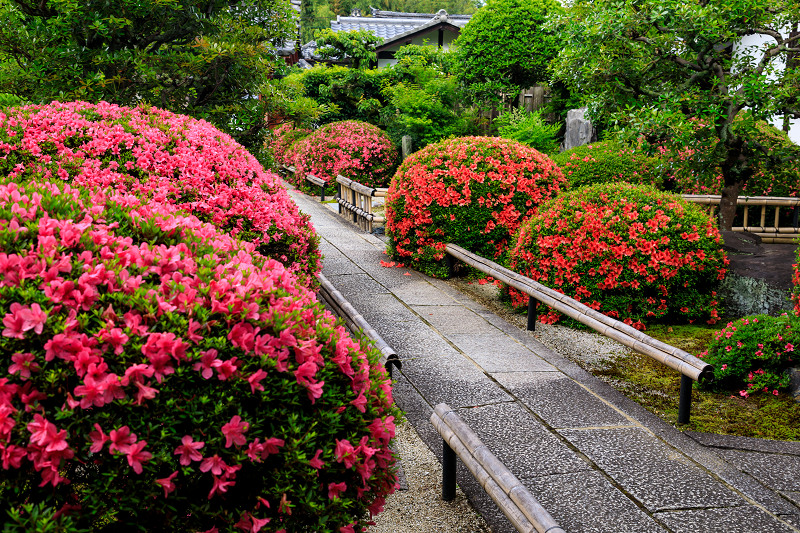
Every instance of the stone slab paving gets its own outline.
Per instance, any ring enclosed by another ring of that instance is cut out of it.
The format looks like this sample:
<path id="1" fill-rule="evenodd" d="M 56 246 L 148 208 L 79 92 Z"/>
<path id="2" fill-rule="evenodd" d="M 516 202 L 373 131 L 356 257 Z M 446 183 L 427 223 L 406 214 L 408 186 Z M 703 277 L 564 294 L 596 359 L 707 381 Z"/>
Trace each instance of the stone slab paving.
<path id="1" fill-rule="evenodd" d="M 428 420 L 435 404 L 445 401 L 458 412 L 502 462 L 515 474 L 567 532 L 800 532 L 800 445 L 728 438 L 678 431 L 517 328 L 444 283 L 405 268 L 383 267 L 385 241 L 361 230 L 309 196 L 290 191 L 302 211 L 309 214 L 321 240 L 320 247 L 326 257 L 323 272 L 333 284 L 398 353 L 404 365 L 401 372 L 395 371 L 394 399 L 427 445 L 441 458 L 441 439 Z M 459 484 L 496 533 L 512 532 L 514 529 L 463 466 L 458 473 Z"/>

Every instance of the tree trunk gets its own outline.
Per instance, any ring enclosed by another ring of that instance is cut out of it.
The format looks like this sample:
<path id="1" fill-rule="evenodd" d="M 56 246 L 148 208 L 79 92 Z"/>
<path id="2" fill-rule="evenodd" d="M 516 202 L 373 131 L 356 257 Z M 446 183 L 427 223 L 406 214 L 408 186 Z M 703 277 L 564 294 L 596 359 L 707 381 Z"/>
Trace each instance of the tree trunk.
<path id="1" fill-rule="evenodd" d="M 730 231 L 735 217 L 738 198 L 742 185 L 738 180 L 731 185 L 724 186 L 721 191 L 721 198 L 719 208 L 719 225 L 721 230 Z"/>

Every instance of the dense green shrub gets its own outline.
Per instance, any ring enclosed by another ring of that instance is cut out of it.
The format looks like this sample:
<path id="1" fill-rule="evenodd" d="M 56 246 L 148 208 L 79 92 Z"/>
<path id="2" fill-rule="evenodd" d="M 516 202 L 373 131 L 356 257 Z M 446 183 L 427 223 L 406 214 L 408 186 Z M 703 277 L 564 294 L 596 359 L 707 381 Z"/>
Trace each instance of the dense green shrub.
<path id="1" fill-rule="evenodd" d="M 324 118 L 324 122 L 334 122 L 348 120 L 358 120 L 378 125 L 379 121 L 378 112 L 385 102 L 381 94 L 383 80 L 392 75 L 389 69 L 372 69 L 368 70 L 354 69 L 336 66 L 316 66 L 312 68 L 290 76 L 303 86 L 305 96 L 314 100 L 320 105 L 326 106 L 331 110 Z"/>
<path id="2" fill-rule="evenodd" d="M 306 174 L 311 174 L 333 184 L 338 174 L 370 187 L 385 187 L 397 167 L 398 161 L 398 152 L 385 132 L 370 124 L 356 121 L 345 121 L 327 124 L 293 145 L 291 151 L 296 172 L 295 183 L 301 185 Z"/>
<path id="3" fill-rule="evenodd" d="M 779 390 L 788 388 L 790 381 L 788 369 L 794 365 L 794 354 L 795 346 L 800 347 L 800 320 L 797 316 L 785 314 L 777 317 L 762 315 L 746 317 L 730 323 L 717 333 L 707 352 L 700 355 L 705 361 L 714 366 L 714 380 L 704 386 L 711 388 L 725 390 L 738 390 L 741 397 L 764 393 L 777 395 Z"/>
<path id="4" fill-rule="evenodd" d="M 666 320 L 681 321 L 707 320 L 710 324 L 717 321 L 719 303 L 715 289 L 726 273 L 727 257 L 721 249 L 721 238 L 713 219 L 698 206 L 686 202 L 676 195 L 657 191 L 650 187 L 618 183 L 591 186 L 567 192 L 539 207 L 538 212 L 520 227 L 509 252 L 510 268 L 584 303 L 590 307 L 641 329 L 649 322 Z M 560 317 L 555 311 L 546 308 L 539 317 L 543 322 L 555 322 Z M 521 305 L 528 300 L 510 289 L 516 305 Z"/>
<path id="5" fill-rule="evenodd" d="M 304 128 L 297 128 L 292 123 L 288 122 L 283 124 L 274 130 L 269 144 L 269 148 L 276 163 L 288 166 L 294 166 L 294 153 L 291 149 L 292 145 L 312 133 L 312 130 Z"/>
<path id="6" fill-rule="evenodd" d="M 560 126 L 556 124 L 548 124 L 543 120 L 541 111 L 529 112 L 523 109 L 516 108 L 502 114 L 493 123 L 498 129 L 498 133 L 501 137 L 518 141 L 546 154 L 558 153 L 559 144 L 556 139 Z M 558 165 L 558 160 L 554 159 Z"/>
<path id="7" fill-rule="evenodd" d="M 390 443 L 394 430 L 390 382 L 379 362 L 379 353 L 365 342 L 354 340 L 281 263 L 257 254 L 252 243 L 236 240 L 172 205 L 109 190 L 83 191 L 52 178 L 56 182 L 0 183 L 0 316 L 4 318 L 0 349 L 6 361 L 0 376 L 0 518 L 16 522 L 9 514 L 35 503 L 45 518 L 52 509 L 71 516 L 77 527 L 90 530 L 168 532 L 233 530 L 337 533 L 362 530 L 396 484 Z"/>
<path id="8" fill-rule="evenodd" d="M 514 141 L 493 137 L 465 137 L 441 141 L 413 154 L 404 161 L 391 182 L 386 202 L 387 234 L 389 238 L 389 252 L 395 258 L 414 265 L 417 269 L 434 276 L 445 276 L 445 269 L 441 262 L 445 243 L 452 242 L 484 257 L 497 258 L 504 252 L 510 238 L 525 217 L 533 213 L 540 204 L 556 195 L 565 181 L 561 172 L 548 157 L 529 147 Z"/>
<path id="9" fill-rule="evenodd" d="M 321 266 L 316 237 L 306 215 L 301 214 L 276 174 L 265 171 L 253 157 L 230 137 L 206 122 L 147 106 L 129 108 L 106 103 L 90 104 L 82 102 L 60 103 L 54 102 L 48 105 L 11 108 L 0 114 L 0 176 L 18 181 L 57 178 L 81 187 L 109 189 L 175 204 L 231 234 L 254 243 L 260 253 L 280 261 L 312 286 Z"/>
<path id="10" fill-rule="evenodd" d="M 661 178 L 660 160 L 630 146 L 612 141 L 602 141 L 573 148 L 553 156 L 553 160 L 560 166 L 573 188 L 600 183 L 617 182 L 621 181 L 637 184 L 650 184 L 658 186 Z"/>

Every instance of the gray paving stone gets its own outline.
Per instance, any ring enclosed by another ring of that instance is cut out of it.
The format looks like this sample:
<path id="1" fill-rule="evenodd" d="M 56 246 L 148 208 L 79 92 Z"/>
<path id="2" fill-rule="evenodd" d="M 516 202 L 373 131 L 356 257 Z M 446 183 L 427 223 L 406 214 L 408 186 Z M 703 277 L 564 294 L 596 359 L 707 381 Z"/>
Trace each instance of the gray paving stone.
<path id="1" fill-rule="evenodd" d="M 549 425 L 555 428 L 566 428 L 633 425 L 631 421 L 572 380 L 559 373 L 549 372 L 512 372 L 508 373 L 493 373 L 493 377 L 546 422 Z"/>
<path id="2" fill-rule="evenodd" d="M 393 387 L 393 397 L 397 406 L 402 410 L 406 418 L 413 426 L 422 440 L 437 456 L 441 463 L 442 449 L 442 439 L 430 422 L 430 417 L 433 409 L 420 394 L 401 373 L 395 371 L 393 377 L 395 381 Z"/>
<path id="3" fill-rule="evenodd" d="M 438 290 L 428 282 L 422 279 L 415 279 L 404 285 L 393 287 L 388 287 L 396 296 L 410 306 L 438 305 L 436 306 L 448 305 L 455 306 L 459 304 L 450 296 Z"/>
<path id="4" fill-rule="evenodd" d="M 799 507 L 800 507 L 800 491 L 782 491 L 783 495 L 787 498 L 795 505 Z"/>
<path id="5" fill-rule="evenodd" d="M 580 430 L 563 430 L 559 432 L 629 493 L 651 511 L 674 509 L 733 506 L 743 504 L 744 500 L 737 496 L 721 483 L 713 478 L 685 456 L 642 428 L 607 428 Z"/>
<path id="6" fill-rule="evenodd" d="M 333 286 L 349 301 L 355 306 L 355 301 L 363 300 L 374 294 L 390 294 L 385 288 L 377 282 L 371 277 L 361 272 L 354 274 L 334 275 L 326 276 Z"/>
<path id="7" fill-rule="evenodd" d="M 695 533 L 699 532 L 708 533 L 792 533 L 793 529 L 776 518 L 754 506 L 744 505 L 745 506 L 720 508 L 657 513 L 656 517 L 661 520 L 676 533 Z"/>
<path id="8" fill-rule="evenodd" d="M 525 346 L 515 340 L 504 335 L 492 334 L 447 334 L 447 339 L 455 344 L 457 348 L 463 352 L 486 371 L 491 373 L 498 372 L 528 372 L 532 371 L 553 372 L 558 370 L 545 361 Z"/>
<path id="9" fill-rule="evenodd" d="M 343 255 L 339 256 L 325 254 L 323 261 L 323 273 L 326 277 L 331 278 L 336 275 L 351 274 L 360 274 L 364 271 L 354 263 Z"/>
<path id="10" fill-rule="evenodd" d="M 527 479 L 522 482 L 533 495 L 563 529 L 571 533 L 653 533 L 666 531 L 599 473 L 591 470 L 583 472 Z"/>
<path id="11" fill-rule="evenodd" d="M 800 491 L 800 456 L 761 453 L 755 452 L 731 450 L 718 450 L 719 455 L 771 488 L 782 491 Z"/>
<path id="12" fill-rule="evenodd" d="M 488 334 L 497 335 L 501 334 L 498 330 L 472 311 L 461 306 L 449 305 L 413 305 L 412 309 L 441 333 L 445 335 L 470 333 L 484 335 Z"/>
<path id="13" fill-rule="evenodd" d="M 712 434 L 699 432 L 687 431 L 685 433 L 705 446 L 733 449 L 759 451 L 758 452 L 800 455 L 800 442 L 792 441 L 780 441 L 738 436 Z"/>
<path id="14" fill-rule="evenodd" d="M 779 515 L 779 518 L 790 524 L 797 529 L 800 530 L 800 514 L 794 514 L 792 515 Z"/>
<path id="15" fill-rule="evenodd" d="M 493 405 L 457 410 L 458 414 L 507 468 L 520 479 L 532 477 L 589 470 L 589 465 L 581 459 L 561 441 L 545 428 L 517 403 L 503 403 Z"/>
<path id="16" fill-rule="evenodd" d="M 459 352 L 440 335 L 425 324 L 417 317 L 414 322 L 376 324 L 372 325 L 381 335 L 386 342 L 400 355 L 402 360 L 442 356 L 443 355 L 455 355 Z M 413 328 L 414 334 L 409 336 L 408 331 Z"/>
<path id="17" fill-rule="evenodd" d="M 416 359 L 403 362 L 403 374 L 409 381 L 425 398 L 428 403 L 432 405 L 444 402 L 452 407 L 475 406 L 493 403 L 510 401 L 511 397 L 503 391 L 473 364 L 463 358 L 460 354 L 446 356 Z"/>

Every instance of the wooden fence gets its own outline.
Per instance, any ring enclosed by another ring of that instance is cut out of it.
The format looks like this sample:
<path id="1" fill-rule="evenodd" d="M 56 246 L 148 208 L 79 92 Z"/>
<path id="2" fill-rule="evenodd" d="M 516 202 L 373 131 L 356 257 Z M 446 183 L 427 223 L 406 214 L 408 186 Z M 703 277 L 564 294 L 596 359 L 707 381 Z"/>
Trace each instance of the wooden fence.
<path id="1" fill-rule="evenodd" d="M 800 202 L 800 198 L 786 197 L 739 196 L 737 206 L 737 217 L 734 221 L 742 224 L 731 228 L 736 232 L 749 232 L 759 236 L 764 243 L 794 243 L 800 234 L 798 227 L 798 217 Z M 710 211 L 714 212 L 719 207 L 721 195 L 682 195 L 683 198 L 690 202 L 708 206 Z M 756 217 L 751 217 L 751 210 L 757 212 Z"/>
<path id="2" fill-rule="evenodd" d="M 375 224 L 385 224 L 385 217 L 373 213 L 373 198 L 385 198 L 388 190 L 387 188 L 371 188 L 338 174 L 336 180 L 339 191 L 337 200 L 339 204 L 339 213 L 343 214 L 345 210 L 348 217 L 352 217 L 352 221 L 357 224 L 365 231 L 372 232 Z"/>

